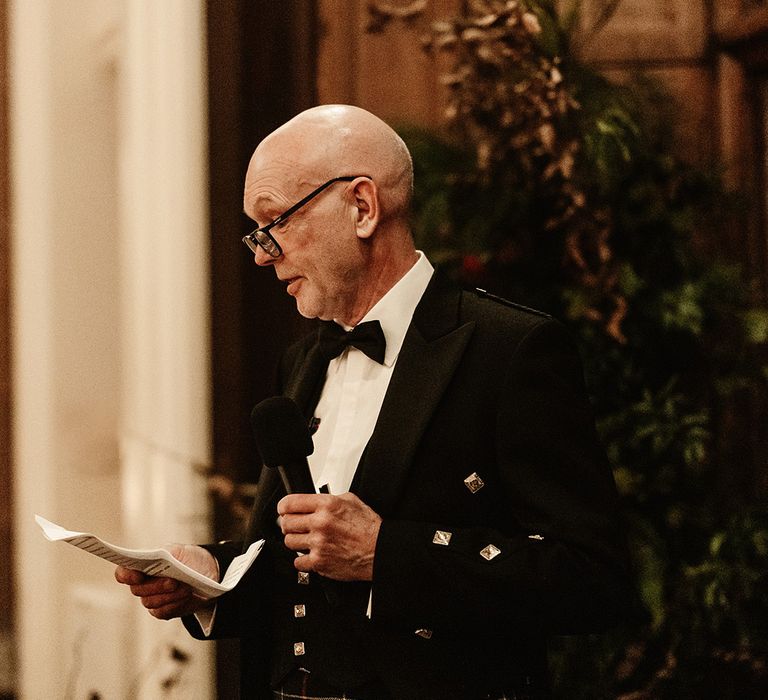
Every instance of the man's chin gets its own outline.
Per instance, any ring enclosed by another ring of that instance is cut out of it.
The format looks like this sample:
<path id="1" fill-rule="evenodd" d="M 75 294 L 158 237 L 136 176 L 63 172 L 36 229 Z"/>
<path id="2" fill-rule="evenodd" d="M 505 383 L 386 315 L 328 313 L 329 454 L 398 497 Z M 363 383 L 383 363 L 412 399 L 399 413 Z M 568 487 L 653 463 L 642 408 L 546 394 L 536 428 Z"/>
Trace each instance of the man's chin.
<path id="1" fill-rule="evenodd" d="M 296 294 L 292 294 L 295 300 L 298 312 L 303 317 L 309 319 L 330 320 L 334 320 L 336 317 L 331 309 L 333 305 L 329 303 L 328 298 L 319 294 L 317 295 L 307 294 L 311 290 L 308 288 L 300 290 Z"/>
<path id="2" fill-rule="evenodd" d="M 300 315 L 308 319 L 314 319 L 319 317 L 320 311 L 317 305 L 307 301 L 299 296 L 295 296 L 295 298 L 297 309 Z"/>
<path id="3" fill-rule="evenodd" d="M 315 314 L 311 312 L 302 310 L 301 307 L 297 307 L 297 309 L 300 315 L 305 318 L 310 319 L 315 319 L 319 317 Z"/>

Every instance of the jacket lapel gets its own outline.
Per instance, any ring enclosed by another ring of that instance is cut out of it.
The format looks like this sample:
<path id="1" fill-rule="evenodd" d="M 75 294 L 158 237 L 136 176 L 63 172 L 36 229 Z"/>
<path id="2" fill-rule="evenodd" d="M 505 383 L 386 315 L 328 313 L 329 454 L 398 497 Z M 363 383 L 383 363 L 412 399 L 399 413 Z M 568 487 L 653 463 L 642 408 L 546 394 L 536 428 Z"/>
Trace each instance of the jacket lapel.
<path id="1" fill-rule="evenodd" d="M 474 329 L 474 321 L 459 325 L 459 305 L 461 292 L 436 272 L 417 308 L 405 339 L 373 433 L 360 464 L 353 489 L 360 498 L 380 514 L 389 513 L 397 499 L 418 443 L 437 404 L 455 371 Z"/>
<path id="2" fill-rule="evenodd" d="M 325 376 L 327 361 L 320 352 L 316 341 L 309 346 L 303 359 L 297 362 L 298 370 L 288 380 L 282 395 L 292 398 L 297 404 L 308 421 L 312 416 Z M 273 527 L 276 515 L 275 506 L 278 500 L 286 493 L 277 469 L 263 467 L 260 474 L 256 496 L 246 531 L 245 547 Z"/>
<path id="3" fill-rule="evenodd" d="M 316 339 L 309 348 L 304 359 L 299 364 L 299 369 L 289 381 L 283 392 L 284 395 L 294 400 L 309 421 L 315 408 L 324 382 L 328 364 L 327 359 L 323 357 Z"/>

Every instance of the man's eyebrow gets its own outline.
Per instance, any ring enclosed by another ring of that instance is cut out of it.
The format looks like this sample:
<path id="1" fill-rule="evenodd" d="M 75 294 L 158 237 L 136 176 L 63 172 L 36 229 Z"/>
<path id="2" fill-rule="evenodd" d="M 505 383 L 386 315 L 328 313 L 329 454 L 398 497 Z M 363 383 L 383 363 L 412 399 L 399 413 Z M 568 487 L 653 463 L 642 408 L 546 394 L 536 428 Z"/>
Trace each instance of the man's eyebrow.
<path id="1" fill-rule="evenodd" d="M 248 205 L 255 207 L 273 207 L 278 208 L 280 205 L 276 196 L 270 192 L 263 192 L 251 198 L 248 197 L 247 191 L 245 199 Z M 243 210 L 247 215 L 245 204 Z"/>
<path id="2" fill-rule="evenodd" d="M 279 194 L 268 191 L 264 191 L 249 199 L 246 194 L 247 201 L 254 206 L 268 207 L 273 206 L 277 208 L 284 206 L 285 198 Z"/>

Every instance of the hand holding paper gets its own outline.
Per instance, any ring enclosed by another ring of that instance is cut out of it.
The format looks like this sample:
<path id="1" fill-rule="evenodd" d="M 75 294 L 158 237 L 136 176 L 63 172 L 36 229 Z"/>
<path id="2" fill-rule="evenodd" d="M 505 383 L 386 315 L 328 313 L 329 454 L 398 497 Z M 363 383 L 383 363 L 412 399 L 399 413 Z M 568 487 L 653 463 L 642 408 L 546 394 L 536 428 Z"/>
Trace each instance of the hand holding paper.
<path id="1" fill-rule="evenodd" d="M 217 597 L 233 589 L 251 565 L 261 550 L 264 540 L 254 542 L 245 553 L 234 559 L 225 573 L 220 583 L 204 575 L 173 557 L 167 549 L 138 550 L 123 548 L 109 543 L 90 533 L 70 531 L 37 515 L 34 519 L 42 529 L 45 537 L 51 541 L 63 541 L 120 566 L 139 571 L 149 576 L 168 577 L 185 583 L 192 587 L 201 597 L 209 599 Z"/>
<path id="2" fill-rule="evenodd" d="M 114 571 L 115 580 L 119 583 L 128 586 L 132 595 L 137 596 L 148 613 L 157 619 L 168 620 L 194 614 L 203 629 L 210 629 L 215 613 L 216 599 L 204 598 L 189 585 L 175 579 L 163 576 L 152 577 L 137 570 L 119 566 Z M 218 563 L 210 552 L 200 546 L 187 544 L 173 544 L 167 548 L 173 557 L 197 571 L 217 581 L 220 579 Z"/>

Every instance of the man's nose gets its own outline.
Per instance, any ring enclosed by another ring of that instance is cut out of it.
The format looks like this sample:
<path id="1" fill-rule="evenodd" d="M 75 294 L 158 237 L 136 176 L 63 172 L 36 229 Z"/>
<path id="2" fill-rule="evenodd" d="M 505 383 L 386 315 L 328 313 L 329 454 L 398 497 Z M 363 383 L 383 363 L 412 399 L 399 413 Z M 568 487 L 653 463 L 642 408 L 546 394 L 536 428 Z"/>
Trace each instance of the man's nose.
<path id="1" fill-rule="evenodd" d="M 273 264 L 278 258 L 272 256 L 265 251 L 260 247 L 254 254 L 254 259 L 255 263 L 259 266 L 267 266 Z"/>

